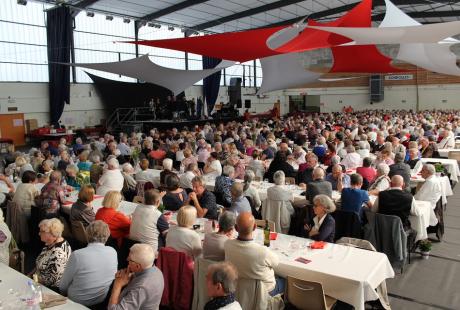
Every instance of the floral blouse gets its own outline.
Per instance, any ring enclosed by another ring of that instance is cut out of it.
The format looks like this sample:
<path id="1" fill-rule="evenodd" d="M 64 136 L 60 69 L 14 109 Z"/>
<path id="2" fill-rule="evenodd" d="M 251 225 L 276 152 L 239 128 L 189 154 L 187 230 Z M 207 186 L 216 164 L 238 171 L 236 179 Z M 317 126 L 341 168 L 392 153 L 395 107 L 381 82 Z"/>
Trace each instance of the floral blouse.
<path id="1" fill-rule="evenodd" d="M 71 248 L 68 242 L 65 240 L 48 247 L 44 247 L 39 255 L 36 260 L 36 266 L 37 272 L 40 282 L 44 285 L 48 287 L 58 287 L 61 279 L 63 275 L 69 258 L 71 254 Z"/>

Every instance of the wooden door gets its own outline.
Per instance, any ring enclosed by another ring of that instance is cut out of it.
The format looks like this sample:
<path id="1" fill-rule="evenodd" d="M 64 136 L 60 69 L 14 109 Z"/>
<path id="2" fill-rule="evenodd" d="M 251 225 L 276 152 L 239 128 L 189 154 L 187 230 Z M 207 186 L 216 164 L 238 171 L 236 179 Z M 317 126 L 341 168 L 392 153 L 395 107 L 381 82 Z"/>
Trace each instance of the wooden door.
<path id="1" fill-rule="evenodd" d="M 25 145 L 25 136 L 24 117 L 24 113 L 16 113 L 12 114 L 0 114 L 0 122 L 1 138 L 8 138 L 13 140 L 15 146 L 20 146 Z"/>

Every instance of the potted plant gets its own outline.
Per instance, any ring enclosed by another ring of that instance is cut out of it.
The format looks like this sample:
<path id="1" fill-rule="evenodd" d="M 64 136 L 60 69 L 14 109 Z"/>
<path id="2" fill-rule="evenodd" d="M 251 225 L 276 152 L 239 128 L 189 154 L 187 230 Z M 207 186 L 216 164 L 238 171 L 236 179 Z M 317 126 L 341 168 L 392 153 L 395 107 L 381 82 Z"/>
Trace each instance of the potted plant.
<path id="1" fill-rule="evenodd" d="M 432 242 L 427 239 L 425 240 L 420 241 L 419 246 L 419 250 L 420 248 L 421 254 L 423 259 L 428 259 L 429 257 L 430 252 L 432 248 Z"/>

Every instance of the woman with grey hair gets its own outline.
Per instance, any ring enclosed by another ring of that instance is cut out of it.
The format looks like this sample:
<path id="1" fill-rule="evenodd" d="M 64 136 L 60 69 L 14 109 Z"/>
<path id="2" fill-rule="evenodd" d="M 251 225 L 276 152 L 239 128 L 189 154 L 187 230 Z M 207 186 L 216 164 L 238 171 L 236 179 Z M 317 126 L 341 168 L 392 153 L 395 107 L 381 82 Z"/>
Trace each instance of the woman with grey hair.
<path id="1" fill-rule="evenodd" d="M 260 210 L 259 209 L 261 205 L 261 202 L 258 190 L 252 185 L 252 181 L 253 181 L 255 177 L 255 173 L 251 170 L 247 170 L 245 173 L 244 180 L 243 195 L 246 197 L 250 197 L 254 206 L 256 210 Z"/>
<path id="2" fill-rule="evenodd" d="M 327 195 L 319 194 L 313 200 L 313 209 L 315 216 L 309 223 L 305 225 L 305 229 L 307 233 L 308 238 L 318 241 L 334 242 L 335 234 L 335 219 L 329 214 L 335 211 L 336 207 L 333 201 Z"/>
<path id="3" fill-rule="evenodd" d="M 236 221 L 236 216 L 234 212 L 226 211 L 219 218 L 219 229 L 217 232 L 207 233 L 204 238 L 203 245 L 203 257 L 210 260 L 217 261 L 221 261 L 225 260 L 225 254 L 224 245 L 226 241 L 233 238 L 234 229 Z"/>
<path id="4" fill-rule="evenodd" d="M 61 292 L 66 295 L 73 301 L 88 306 L 92 306 L 100 304 L 104 301 L 117 271 L 117 253 L 113 248 L 104 245 L 110 235 L 110 231 L 108 225 L 102 221 L 96 220 L 90 224 L 86 229 L 86 233 L 88 238 L 88 247 L 72 252 L 59 286 Z"/>
<path id="5" fill-rule="evenodd" d="M 390 179 L 388 176 L 390 169 L 388 165 L 384 163 L 380 163 L 377 167 L 377 176 L 375 180 L 371 185 L 368 190 L 370 195 L 375 195 L 377 196 L 380 191 L 383 191 L 389 188 L 390 188 Z"/>
<path id="6" fill-rule="evenodd" d="M 119 163 L 116 158 L 112 158 L 107 161 L 108 168 L 101 177 L 98 182 L 97 189 L 97 195 L 105 195 L 109 191 L 113 190 L 122 191 L 124 182 L 124 178 L 119 168 Z"/>
<path id="7" fill-rule="evenodd" d="M 223 262 L 221 263 L 213 264 L 208 267 L 208 271 L 206 277 L 206 284 L 208 296 L 212 299 L 206 303 L 204 310 L 216 310 L 220 309 L 233 310 L 242 310 L 241 306 L 235 298 L 235 293 L 237 285 L 238 275 L 236 268 L 230 262 Z"/>

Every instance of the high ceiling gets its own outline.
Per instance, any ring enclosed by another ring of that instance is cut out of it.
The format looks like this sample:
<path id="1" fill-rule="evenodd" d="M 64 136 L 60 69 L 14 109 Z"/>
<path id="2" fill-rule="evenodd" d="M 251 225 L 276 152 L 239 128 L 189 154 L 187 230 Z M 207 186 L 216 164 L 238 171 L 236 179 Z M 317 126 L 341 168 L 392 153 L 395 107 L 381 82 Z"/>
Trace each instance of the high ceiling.
<path id="1" fill-rule="evenodd" d="M 79 9 L 126 17 L 131 19 L 164 23 L 196 30 L 210 32 L 221 32 L 236 31 L 294 22 L 306 16 L 320 20 L 334 19 L 350 9 L 360 1 L 357 0 L 37 0 L 42 2 L 53 3 L 66 3 Z M 438 0 L 393 0 L 392 2 L 405 12 L 422 23 L 434 23 L 460 20 L 460 1 Z M 382 20 L 385 9 L 384 0 L 374 0 L 373 19 L 377 21 Z"/>

